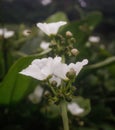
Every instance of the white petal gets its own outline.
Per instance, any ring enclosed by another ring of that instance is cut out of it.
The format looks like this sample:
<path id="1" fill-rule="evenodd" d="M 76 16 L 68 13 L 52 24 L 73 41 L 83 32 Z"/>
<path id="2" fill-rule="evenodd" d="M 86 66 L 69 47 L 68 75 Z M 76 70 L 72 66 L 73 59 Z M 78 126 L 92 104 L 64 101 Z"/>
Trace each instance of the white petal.
<path id="1" fill-rule="evenodd" d="M 43 80 L 47 78 L 48 76 L 41 73 L 40 69 L 38 67 L 38 65 L 37 67 L 34 63 L 33 65 L 29 65 L 29 67 L 27 67 L 27 68 L 22 70 L 20 73 L 21 74 L 32 77 L 38 80 Z"/>
<path id="2" fill-rule="evenodd" d="M 62 63 L 55 65 L 55 68 L 53 73 L 55 74 L 53 75 L 57 75 L 56 76 L 66 80 L 67 79 L 66 74 L 68 72 L 68 68 L 66 64 L 60 64 Z"/>
<path id="3" fill-rule="evenodd" d="M 51 73 L 49 68 L 48 67 L 50 66 L 47 65 L 48 61 L 52 58 L 46 59 L 48 58 L 42 58 L 44 59 L 39 60 L 41 59 L 37 59 L 33 61 L 31 65 L 28 65 L 30 66 L 20 72 L 22 74 L 33 77 L 34 78 L 39 80 L 43 80 L 47 78 Z"/>
<path id="4" fill-rule="evenodd" d="M 70 103 L 67 105 L 68 109 L 71 113 L 73 115 L 78 115 L 84 112 L 84 109 L 80 107 L 77 103 L 71 102 L 73 103 Z"/>
<path id="5" fill-rule="evenodd" d="M 52 63 L 53 65 L 53 59 L 52 58 L 48 58 L 47 61 L 43 67 L 42 66 L 41 72 L 46 75 L 48 75 L 48 76 L 53 74 Z"/>
<path id="6" fill-rule="evenodd" d="M 60 57 L 55 57 L 52 63 L 52 67 L 51 65 L 52 68 L 51 68 L 53 72 L 52 72 L 54 75 L 63 79 L 64 79 L 68 78 L 66 76 L 67 71 L 68 73 L 68 69 L 67 65 L 61 62 L 62 60 L 62 58 Z"/>
<path id="7" fill-rule="evenodd" d="M 88 60 L 86 59 L 85 59 L 81 62 L 77 62 L 76 64 L 72 63 L 70 63 L 68 67 L 71 68 L 72 68 L 76 71 L 76 75 L 78 75 L 80 71 L 83 67 L 84 65 L 88 64 Z"/>
<path id="8" fill-rule="evenodd" d="M 50 35 L 49 29 L 46 23 L 37 23 L 37 27 L 39 27 L 42 31 L 48 35 Z"/>
<path id="9" fill-rule="evenodd" d="M 35 95 L 39 98 L 41 98 L 44 90 L 43 91 L 43 87 L 39 86 L 37 86 L 34 91 L 34 95 Z"/>
<path id="10" fill-rule="evenodd" d="M 58 77 L 54 76 L 53 75 L 51 79 L 50 77 L 50 81 L 49 79 L 50 83 L 54 81 L 58 82 L 57 83 L 57 87 L 61 85 L 61 79 Z"/>
<path id="11" fill-rule="evenodd" d="M 40 46 L 43 50 L 47 50 L 49 47 L 50 43 L 48 42 L 43 42 L 45 41 L 41 42 Z"/>
<path id="12" fill-rule="evenodd" d="M 42 31 L 48 35 L 52 35 L 50 34 L 56 35 L 58 31 L 59 28 L 67 23 L 68 22 L 62 21 L 58 22 L 52 23 L 37 23 L 37 27 L 39 27 Z"/>
<path id="13" fill-rule="evenodd" d="M 43 88 L 39 86 L 37 86 L 34 91 L 33 93 L 29 94 L 28 98 L 29 98 L 30 101 L 32 101 L 32 103 L 36 104 L 40 102 L 42 97 L 43 92 Z"/>

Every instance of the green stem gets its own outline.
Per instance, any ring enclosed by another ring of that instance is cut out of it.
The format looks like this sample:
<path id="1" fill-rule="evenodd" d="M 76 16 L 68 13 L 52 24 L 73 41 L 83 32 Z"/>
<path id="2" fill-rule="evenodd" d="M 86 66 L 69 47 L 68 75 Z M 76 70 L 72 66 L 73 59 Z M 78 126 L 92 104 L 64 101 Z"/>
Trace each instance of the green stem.
<path id="1" fill-rule="evenodd" d="M 63 124 L 64 130 L 69 130 L 69 126 L 68 122 L 69 124 L 68 119 L 67 110 L 66 101 L 62 101 L 60 104 L 61 108 L 61 113 Z"/>
<path id="2" fill-rule="evenodd" d="M 48 80 L 48 84 L 50 88 L 54 95 L 58 95 L 57 94 L 55 90 L 49 82 Z"/>

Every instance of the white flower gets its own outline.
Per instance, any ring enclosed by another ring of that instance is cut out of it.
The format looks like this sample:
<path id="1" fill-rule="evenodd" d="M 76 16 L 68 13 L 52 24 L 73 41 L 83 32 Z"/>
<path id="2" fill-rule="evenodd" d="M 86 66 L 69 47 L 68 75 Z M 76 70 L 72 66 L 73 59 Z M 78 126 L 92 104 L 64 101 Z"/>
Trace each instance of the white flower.
<path id="1" fill-rule="evenodd" d="M 76 77 L 78 75 L 80 71 L 83 67 L 84 65 L 88 64 L 88 60 L 86 59 L 85 59 L 81 62 L 76 62 L 76 64 L 72 63 L 70 63 L 68 67 L 71 69 L 71 68 L 74 69 L 75 73 L 76 71 Z"/>
<path id="2" fill-rule="evenodd" d="M 62 78 L 64 80 L 68 80 L 68 78 L 66 76 L 67 72 L 69 72 L 72 67 L 76 73 L 77 76 L 78 74 L 85 64 L 86 65 L 88 62 L 88 60 L 86 59 L 81 62 L 77 62 L 76 64 L 72 63 L 68 65 L 64 63 L 62 63 L 62 58 L 60 57 L 55 57 L 54 59 L 50 57 L 49 58 L 37 59 L 34 60 L 30 66 L 25 69 L 20 72 L 22 74 L 33 77 L 34 78 L 40 80 L 44 80 L 48 78 L 48 77 L 52 77 L 49 80 L 51 83 L 54 79 L 57 83 L 57 85 L 58 87 L 61 83 Z"/>
<path id="3" fill-rule="evenodd" d="M 37 86 L 34 91 L 33 93 L 29 94 L 28 98 L 29 98 L 30 101 L 33 101 L 31 102 L 35 104 L 40 102 L 42 97 L 43 91 L 44 91 L 42 87 L 38 86 Z"/>
<path id="4" fill-rule="evenodd" d="M 37 23 L 37 27 L 38 27 L 45 33 L 49 36 L 52 35 L 56 35 L 58 31 L 59 28 L 63 25 L 67 24 L 67 22 L 63 21 L 59 21 L 61 22 L 47 23 Z"/>
<path id="5" fill-rule="evenodd" d="M 90 36 L 88 40 L 91 42 L 98 43 L 100 41 L 100 37 L 98 36 Z"/>
<path id="6" fill-rule="evenodd" d="M 84 109 L 80 107 L 77 103 L 73 102 L 71 104 L 70 102 L 67 106 L 68 109 L 72 115 L 78 115 L 84 112 Z"/>
<path id="7" fill-rule="evenodd" d="M 40 80 L 44 80 L 48 78 L 50 75 L 51 77 L 49 81 L 52 82 L 54 79 L 57 83 L 57 85 L 58 87 L 61 83 L 61 79 L 67 79 L 66 74 L 69 68 L 68 68 L 66 64 L 62 63 L 61 60 L 62 60 L 61 57 L 55 57 L 54 59 L 50 57 L 49 58 L 37 59 L 33 61 L 31 65 L 28 65 L 30 66 L 20 72 L 22 74 L 33 77 L 34 78 Z"/>
<path id="8" fill-rule="evenodd" d="M 9 31 L 5 28 L 2 29 L 1 27 L 0 32 L 0 36 L 2 36 L 7 39 L 8 38 L 12 37 L 14 35 L 14 31 Z"/>
<path id="9" fill-rule="evenodd" d="M 51 0 L 42 0 L 41 3 L 45 6 L 51 3 L 53 1 Z"/>
<path id="10" fill-rule="evenodd" d="M 50 43 L 48 42 L 42 41 L 44 42 L 41 42 L 40 46 L 43 50 L 47 50 L 49 47 Z"/>
<path id="11" fill-rule="evenodd" d="M 46 59 L 48 58 L 44 58 L 42 59 L 35 59 L 32 63 L 31 65 L 30 65 L 25 69 L 20 72 L 22 74 L 33 77 L 34 78 L 39 80 L 43 80 L 47 78 L 51 73 L 48 67 L 50 63 L 48 62 L 50 59 L 51 58 Z M 44 72 L 44 68 L 46 71 L 47 72 Z"/>
<path id="12" fill-rule="evenodd" d="M 39 80 L 44 80 L 48 78 L 50 76 L 56 75 L 54 76 L 64 79 L 66 78 L 66 73 L 67 65 L 61 62 L 61 57 L 55 57 L 54 59 L 50 57 L 49 58 L 37 59 L 34 60 L 31 65 L 28 66 L 30 67 L 28 67 L 20 72 L 20 73 L 25 75 L 30 76 Z"/>

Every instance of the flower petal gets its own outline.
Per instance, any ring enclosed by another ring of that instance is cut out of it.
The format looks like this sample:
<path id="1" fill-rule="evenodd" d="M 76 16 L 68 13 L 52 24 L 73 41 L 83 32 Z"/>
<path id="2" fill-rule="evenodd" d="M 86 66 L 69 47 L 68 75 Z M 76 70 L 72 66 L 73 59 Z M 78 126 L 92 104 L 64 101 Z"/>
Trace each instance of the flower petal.
<path id="1" fill-rule="evenodd" d="M 89 62 L 87 61 L 89 60 L 85 59 L 81 62 L 77 62 L 76 64 L 72 63 L 70 63 L 68 67 L 71 69 L 72 68 L 76 71 L 76 75 L 78 75 L 80 71 L 83 67 L 85 65 Z"/>
<path id="2" fill-rule="evenodd" d="M 67 105 L 68 109 L 71 113 L 73 115 L 78 115 L 84 112 L 84 109 L 80 107 L 77 103 L 71 102 L 73 103 L 70 103 Z"/>
<path id="3" fill-rule="evenodd" d="M 39 27 L 42 31 L 48 35 L 48 36 L 54 34 L 52 35 L 56 35 L 58 31 L 59 28 L 67 23 L 68 22 L 62 21 L 58 22 L 50 23 L 37 23 L 37 27 Z"/>
<path id="4" fill-rule="evenodd" d="M 44 59 L 39 60 L 41 59 L 36 59 L 31 63 L 33 64 L 29 65 L 30 66 L 20 72 L 22 74 L 33 77 L 34 78 L 39 80 L 43 80 L 47 78 L 50 74 L 50 72 L 48 68 L 46 70 L 49 72 L 43 73 L 45 72 L 41 70 L 44 70 L 44 67 L 48 67 L 45 65 L 48 63 L 48 59 L 46 58 L 42 58 Z"/>
<path id="5" fill-rule="evenodd" d="M 43 50 L 47 50 L 49 47 L 50 43 L 48 42 L 42 41 L 40 45 L 40 46 Z"/>
<path id="6" fill-rule="evenodd" d="M 51 79 L 50 77 L 50 81 L 49 79 L 50 83 L 54 81 L 56 81 L 57 85 L 57 87 L 61 85 L 61 78 L 57 77 L 53 75 Z"/>

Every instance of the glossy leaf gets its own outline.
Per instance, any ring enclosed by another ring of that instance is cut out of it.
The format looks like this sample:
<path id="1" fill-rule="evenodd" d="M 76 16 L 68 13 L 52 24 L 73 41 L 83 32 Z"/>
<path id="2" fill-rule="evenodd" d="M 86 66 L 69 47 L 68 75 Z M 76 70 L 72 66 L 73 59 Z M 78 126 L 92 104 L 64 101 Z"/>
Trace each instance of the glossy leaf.
<path id="1" fill-rule="evenodd" d="M 24 95 L 28 88 L 28 87 L 32 81 L 32 79 L 28 77 L 20 75 L 19 72 L 24 68 L 28 66 L 26 65 L 29 65 L 34 58 L 34 57 L 29 58 L 27 57 L 25 58 L 23 58 L 17 61 L 10 69 L 8 73 L 2 83 L 0 87 L 0 104 L 10 104 L 8 103 L 19 101 Z"/>
<path id="2" fill-rule="evenodd" d="M 36 82 L 37 81 L 29 77 L 19 74 L 20 71 L 28 66 L 32 61 L 33 60 L 36 58 L 40 58 L 40 55 L 42 55 L 46 53 L 48 53 L 48 51 L 47 51 L 45 52 L 44 52 L 38 55 L 30 56 L 22 58 L 17 61 L 16 62 L 10 69 L 0 86 L 0 104 L 8 104 L 20 101 L 25 95 L 29 88 L 30 90 L 31 88 L 31 87 L 35 86 Z"/>

